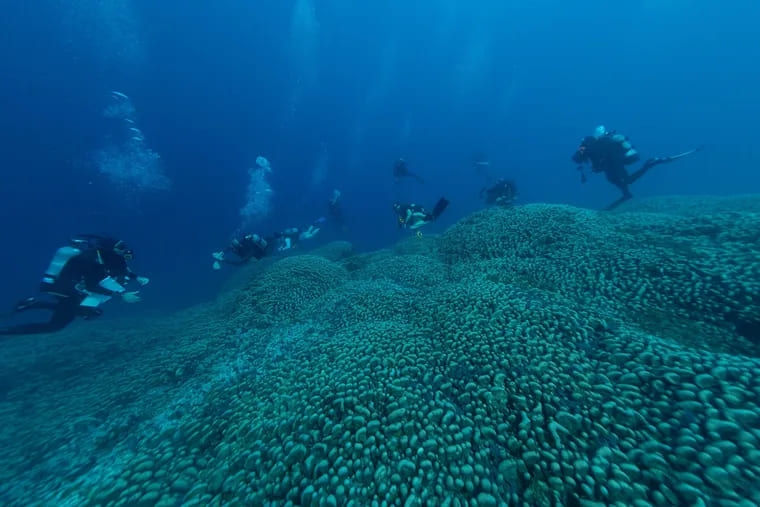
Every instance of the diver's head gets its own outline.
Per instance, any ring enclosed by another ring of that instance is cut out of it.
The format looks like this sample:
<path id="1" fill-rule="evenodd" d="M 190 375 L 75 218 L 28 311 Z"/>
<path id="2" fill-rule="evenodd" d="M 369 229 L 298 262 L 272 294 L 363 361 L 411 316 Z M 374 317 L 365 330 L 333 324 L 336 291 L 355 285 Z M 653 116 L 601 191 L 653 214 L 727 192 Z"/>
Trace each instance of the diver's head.
<path id="1" fill-rule="evenodd" d="M 576 151 L 571 158 L 573 162 L 577 164 L 581 164 L 585 162 L 589 159 L 588 150 L 589 146 L 597 139 L 593 136 L 586 136 L 582 141 Z"/>
<path id="2" fill-rule="evenodd" d="M 127 246 L 122 240 L 118 240 L 113 247 L 113 252 L 122 257 L 127 261 L 131 261 L 134 257 L 134 253 L 132 249 Z"/>

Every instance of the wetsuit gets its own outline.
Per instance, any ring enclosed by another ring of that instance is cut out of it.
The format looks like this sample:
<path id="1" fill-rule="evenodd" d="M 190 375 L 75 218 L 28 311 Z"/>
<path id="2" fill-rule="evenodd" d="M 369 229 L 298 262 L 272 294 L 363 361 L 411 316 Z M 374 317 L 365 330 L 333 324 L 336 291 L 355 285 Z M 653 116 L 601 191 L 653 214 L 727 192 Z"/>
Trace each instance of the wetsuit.
<path id="1" fill-rule="evenodd" d="M 400 182 L 401 178 L 408 177 L 415 179 L 420 183 L 424 183 L 424 180 L 418 175 L 410 171 L 409 170 L 406 163 L 403 159 L 398 159 L 394 164 L 393 170 L 393 174 L 395 179 L 397 183 Z"/>
<path id="2" fill-rule="evenodd" d="M 58 331 L 66 327 L 77 317 L 90 318 L 98 316 L 103 312 L 98 306 L 110 299 L 113 295 L 124 292 L 123 284 L 138 277 L 128 266 L 124 257 L 111 251 L 93 248 L 81 249 L 71 246 L 59 248 L 43 277 L 40 287 L 42 298 L 29 298 L 18 303 L 14 309 L 16 313 L 32 310 L 45 310 L 53 313 L 48 321 L 22 324 L 0 328 L 0 335 L 15 335 L 48 333 Z"/>
<path id="3" fill-rule="evenodd" d="M 652 168 L 658 165 L 670 162 L 700 150 L 699 148 L 673 156 L 665 157 L 657 157 L 646 160 L 640 168 L 632 173 L 628 172 L 625 166 L 632 164 L 640 160 L 640 156 L 625 136 L 611 131 L 598 137 L 590 136 L 585 138 L 572 158 L 576 163 L 581 164 L 587 162 L 591 163 L 592 173 L 604 172 L 607 180 L 618 188 L 622 194 L 620 198 L 609 205 L 604 209 L 611 210 L 633 197 L 630 191 L 629 186 L 638 180 Z M 585 182 L 584 175 L 581 180 Z"/>
<path id="4" fill-rule="evenodd" d="M 484 188 L 480 191 L 480 197 L 485 199 L 486 204 L 498 204 L 506 206 L 511 205 L 516 198 L 517 192 L 514 182 L 506 179 L 498 179 L 492 186 Z"/>
<path id="5" fill-rule="evenodd" d="M 327 215 L 332 222 L 338 226 L 341 230 L 345 229 L 344 217 L 339 197 L 334 197 L 328 201 L 327 208 Z"/>
<path id="6" fill-rule="evenodd" d="M 277 242 L 277 251 L 285 251 L 296 247 L 300 240 L 302 235 L 301 229 L 294 227 L 292 228 L 288 228 L 281 232 L 275 233 L 273 237 Z"/>
<path id="7" fill-rule="evenodd" d="M 427 211 L 424 207 L 414 204 L 402 204 L 396 203 L 392 206 L 396 214 L 399 228 L 403 228 L 416 229 L 425 225 L 437 219 L 447 207 L 450 201 L 442 197 L 436 204 L 432 213 Z"/>
<path id="8" fill-rule="evenodd" d="M 268 255 L 271 249 L 271 242 L 264 239 L 257 235 L 253 235 L 249 234 L 238 240 L 234 240 L 231 245 L 224 251 L 230 251 L 239 258 L 236 260 L 230 260 L 225 257 L 221 259 L 221 262 L 234 265 L 241 265 L 246 263 L 253 258 L 259 260 Z"/>

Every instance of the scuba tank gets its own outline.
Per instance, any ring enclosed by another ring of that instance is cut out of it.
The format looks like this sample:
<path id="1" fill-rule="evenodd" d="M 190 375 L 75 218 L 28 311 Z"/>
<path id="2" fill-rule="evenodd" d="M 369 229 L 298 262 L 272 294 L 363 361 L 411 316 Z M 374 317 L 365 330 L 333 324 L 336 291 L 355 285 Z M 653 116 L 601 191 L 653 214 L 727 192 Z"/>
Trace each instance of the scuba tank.
<path id="1" fill-rule="evenodd" d="M 103 235 L 91 234 L 81 234 L 73 237 L 70 240 L 71 245 L 75 248 L 77 248 L 83 251 L 90 250 L 101 250 L 108 251 L 113 250 L 118 241 L 117 239 L 108 237 Z"/>
<path id="2" fill-rule="evenodd" d="M 634 163 L 640 160 L 640 156 L 637 150 L 633 146 L 628 139 L 627 136 L 613 132 L 611 134 L 611 139 L 615 142 L 619 144 L 623 149 L 625 154 L 625 163 L 626 165 Z"/>

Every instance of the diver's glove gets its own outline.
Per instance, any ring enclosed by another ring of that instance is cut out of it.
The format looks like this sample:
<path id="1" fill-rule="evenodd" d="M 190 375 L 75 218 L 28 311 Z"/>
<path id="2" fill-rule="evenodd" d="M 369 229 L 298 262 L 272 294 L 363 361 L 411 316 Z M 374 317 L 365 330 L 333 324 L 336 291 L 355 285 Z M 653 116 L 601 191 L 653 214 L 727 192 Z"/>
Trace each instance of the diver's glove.
<path id="1" fill-rule="evenodd" d="M 109 291 L 116 293 L 123 293 L 125 290 L 123 286 L 119 284 L 117 280 L 110 276 L 107 276 L 98 283 L 99 286 Z M 83 289 L 79 289 L 79 286 L 76 287 L 83 292 L 87 292 L 85 286 Z"/>
<path id="2" fill-rule="evenodd" d="M 129 303 L 136 303 L 141 301 L 141 297 L 139 295 L 139 291 L 133 291 L 131 292 L 126 292 L 122 294 L 122 298 L 124 302 Z"/>
<path id="3" fill-rule="evenodd" d="M 146 277 L 140 276 L 139 275 L 136 279 L 137 282 L 142 286 L 143 286 L 147 285 L 150 281 L 150 279 Z"/>
<path id="4" fill-rule="evenodd" d="M 218 252 L 213 252 L 212 255 L 213 258 L 218 261 L 222 261 L 224 258 L 224 252 L 222 251 Z"/>
<path id="5" fill-rule="evenodd" d="M 221 265 L 220 265 L 219 261 L 214 261 L 213 265 L 212 266 L 214 270 L 219 270 L 221 269 Z"/>

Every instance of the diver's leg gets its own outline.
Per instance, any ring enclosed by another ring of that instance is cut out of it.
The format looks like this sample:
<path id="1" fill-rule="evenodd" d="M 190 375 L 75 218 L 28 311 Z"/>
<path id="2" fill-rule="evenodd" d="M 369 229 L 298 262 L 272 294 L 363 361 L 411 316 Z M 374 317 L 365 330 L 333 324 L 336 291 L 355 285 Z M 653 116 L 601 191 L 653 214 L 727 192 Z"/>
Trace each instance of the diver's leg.
<path id="1" fill-rule="evenodd" d="M 52 309 L 52 315 L 49 321 L 23 324 L 0 329 L 0 335 L 16 335 L 33 334 L 50 333 L 58 331 L 64 328 L 72 322 L 76 317 L 79 311 L 79 304 L 80 300 L 77 298 L 60 298 L 53 302 L 39 302 L 45 305 L 39 305 L 38 308 Z"/>
<path id="2" fill-rule="evenodd" d="M 46 323 L 47 327 L 45 332 L 52 332 L 61 330 L 70 324 L 82 310 L 79 305 L 80 300 L 76 298 L 68 298 L 60 300 L 60 301 L 53 311 L 53 315 L 48 323 Z"/>
<path id="3" fill-rule="evenodd" d="M 636 171 L 629 175 L 626 180 L 627 184 L 632 184 L 639 179 L 651 169 L 657 165 L 670 162 L 673 160 L 669 158 L 655 158 L 649 159 Z"/>
<path id="4" fill-rule="evenodd" d="M 675 155 L 664 157 L 657 157 L 649 159 L 643 164 L 641 168 L 629 176 L 628 183 L 630 184 L 636 181 L 654 166 L 662 164 L 670 163 L 676 160 L 698 152 L 702 150 L 702 146 L 695 149 Z"/>
<path id="5" fill-rule="evenodd" d="M 28 335 L 50 333 L 58 331 L 64 328 L 70 321 L 64 323 L 51 321 L 42 323 L 33 323 L 16 325 L 4 328 L 0 328 L 0 336 L 5 335 Z"/>
<path id="6" fill-rule="evenodd" d="M 620 190 L 623 195 L 626 199 L 630 199 L 632 196 L 629 189 L 629 182 L 630 176 L 624 167 L 622 166 L 605 171 L 605 175 L 608 181 Z"/>
<path id="7" fill-rule="evenodd" d="M 102 309 L 98 307 L 91 307 L 79 306 L 76 311 L 76 315 L 77 315 L 87 320 L 98 317 L 102 315 Z"/>
<path id="8" fill-rule="evenodd" d="M 0 328 L 0 335 L 26 335 L 48 333 L 52 333 L 60 330 L 64 328 L 73 321 L 77 314 L 76 306 L 74 307 L 66 301 L 62 301 L 60 305 L 55 309 L 50 320 L 46 322 L 30 323 Z"/>
<path id="9" fill-rule="evenodd" d="M 616 186 L 621 191 L 622 195 L 621 197 L 603 209 L 607 211 L 611 210 L 633 197 L 629 189 L 628 182 L 629 176 L 624 167 L 620 167 L 617 171 L 605 171 L 605 174 L 609 182 Z"/>
<path id="10" fill-rule="evenodd" d="M 31 297 L 20 301 L 16 304 L 14 308 L 14 312 L 21 312 L 31 310 L 48 310 L 52 311 L 57 307 L 58 303 L 57 301 L 45 300 L 41 300 L 35 297 Z"/>
<path id="11" fill-rule="evenodd" d="M 40 324 L 27 324 L 4 327 L 0 328 L 0 336 L 8 336 L 23 335 L 40 334 L 48 332 L 44 328 L 48 323 L 42 323 Z"/>

